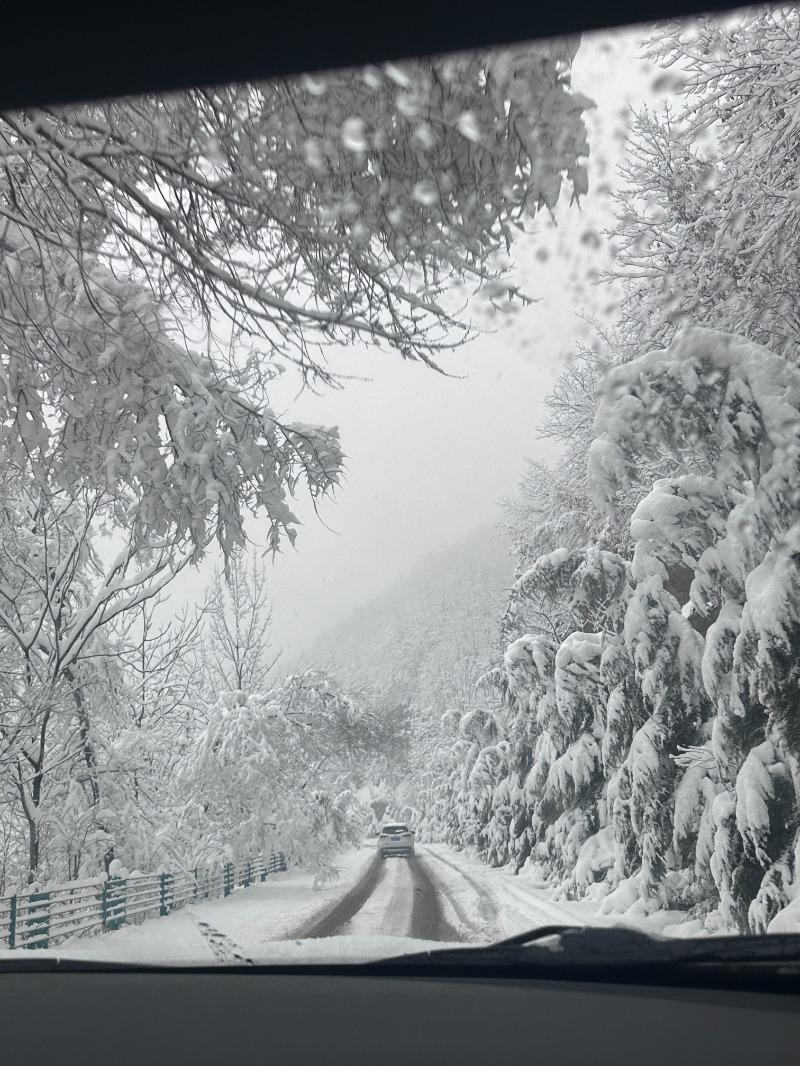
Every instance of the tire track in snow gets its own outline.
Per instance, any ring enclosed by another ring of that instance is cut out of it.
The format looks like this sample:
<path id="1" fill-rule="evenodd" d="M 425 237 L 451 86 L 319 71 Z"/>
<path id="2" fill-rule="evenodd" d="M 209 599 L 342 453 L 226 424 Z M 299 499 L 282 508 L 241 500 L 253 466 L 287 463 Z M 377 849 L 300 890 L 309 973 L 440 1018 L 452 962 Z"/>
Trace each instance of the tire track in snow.
<path id="1" fill-rule="evenodd" d="M 520 886 L 516 885 L 509 879 L 509 883 L 503 885 L 503 892 L 525 906 L 525 912 L 518 912 L 526 922 L 520 931 L 531 928 L 531 916 L 538 917 L 537 912 L 542 916 L 542 924 L 552 923 L 559 924 L 585 926 L 586 922 L 581 918 L 551 901 L 543 900 Z"/>
<path id="2" fill-rule="evenodd" d="M 317 938 L 335 936 L 364 905 L 374 891 L 383 873 L 381 862 L 377 854 L 362 877 L 350 891 L 330 910 L 321 917 L 300 931 L 294 934 L 293 939 Z"/>
<path id="3" fill-rule="evenodd" d="M 406 861 L 396 859 L 384 861 L 378 882 L 373 892 L 356 914 L 336 932 L 340 935 L 368 936 L 378 935 L 406 937 L 411 935 L 414 897 L 412 876 Z"/>
<path id="4" fill-rule="evenodd" d="M 457 866 L 425 845 L 426 856 L 446 866 L 458 874 L 460 879 L 468 884 L 476 897 L 477 905 L 476 910 L 467 909 L 463 900 L 458 900 L 442 879 L 435 876 L 439 886 L 438 895 L 446 899 L 462 926 L 485 940 L 499 939 L 502 934 L 498 922 L 498 915 L 491 896 L 480 883 Z M 476 912 L 481 921 L 480 927 L 476 927 L 475 918 Z M 464 939 L 457 935 L 454 939 Z"/>
<path id="5" fill-rule="evenodd" d="M 438 886 L 432 877 L 425 862 L 417 858 L 386 860 L 374 891 L 357 913 L 337 931 L 340 935 L 367 936 L 379 935 L 403 937 L 428 941 L 441 941 L 454 942 L 460 939 L 443 917 Z"/>
<path id="6" fill-rule="evenodd" d="M 441 895 L 437 887 L 436 880 L 432 877 L 427 864 L 418 855 L 409 861 L 409 867 L 413 882 L 413 899 L 411 933 L 415 938 L 430 941 L 444 941 L 452 943 L 462 939 L 451 925 L 445 921 L 440 902 Z"/>
<path id="7" fill-rule="evenodd" d="M 426 852 L 459 875 L 470 885 L 480 900 L 479 913 L 484 922 L 493 927 L 497 934 L 486 937 L 486 927 L 474 931 L 482 933 L 482 939 L 497 939 L 522 932 L 541 924 L 557 923 L 562 924 L 585 925 L 583 920 L 552 902 L 542 899 L 514 882 L 510 876 L 504 876 L 496 887 L 501 891 L 493 892 L 474 876 L 466 872 L 462 866 L 451 861 L 432 849 L 426 847 Z M 454 899 L 450 897 L 451 904 L 458 914 L 459 909 Z M 466 919 L 465 924 L 474 929 L 476 924 Z"/>
<path id="8" fill-rule="evenodd" d="M 555 904 L 535 896 L 529 891 L 515 884 L 512 875 L 505 875 L 498 884 L 498 891 L 495 898 L 498 915 L 504 936 L 513 936 L 546 924 L 581 925 L 585 924 Z"/>
<path id="9" fill-rule="evenodd" d="M 379 860 L 369 869 L 370 876 L 364 878 L 350 895 L 310 928 L 299 934 L 297 938 L 341 936 L 380 936 L 405 937 L 430 941 L 456 942 L 461 938 L 444 918 L 440 901 L 441 887 L 439 880 L 432 876 L 427 863 L 416 858 Z"/>

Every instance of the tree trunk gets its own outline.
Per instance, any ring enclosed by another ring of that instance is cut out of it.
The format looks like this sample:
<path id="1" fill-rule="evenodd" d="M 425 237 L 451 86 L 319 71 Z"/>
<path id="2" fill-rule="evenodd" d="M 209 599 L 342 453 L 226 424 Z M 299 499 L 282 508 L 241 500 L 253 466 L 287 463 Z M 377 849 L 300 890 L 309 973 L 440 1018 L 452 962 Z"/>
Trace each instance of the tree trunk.
<path id="1" fill-rule="evenodd" d="M 37 879 L 37 875 L 40 859 L 40 837 L 38 823 L 29 819 L 28 822 L 29 846 L 29 866 L 27 883 L 30 885 Z"/>
<path id="2" fill-rule="evenodd" d="M 70 671 L 68 675 L 70 682 L 74 685 L 73 694 L 77 712 L 83 757 L 87 770 L 91 806 L 96 808 L 100 806 L 101 793 L 97 771 L 97 760 L 91 736 L 91 725 L 88 712 L 80 689 L 75 683 L 75 678 Z M 103 857 L 104 867 L 107 873 L 111 863 L 115 858 L 115 847 L 114 843 L 108 843 Z M 109 829 L 97 818 L 96 823 L 100 830 L 110 836 Z"/>
<path id="3" fill-rule="evenodd" d="M 30 792 L 26 788 L 22 766 L 17 764 L 18 781 L 16 787 L 20 797 L 23 813 L 26 820 L 28 832 L 28 846 L 29 854 L 27 883 L 32 885 L 38 878 L 38 874 L 41 857 L 41 838 L 39 824 L 39 812 L 43 774 L 40 768 L 36 768 Z"/>

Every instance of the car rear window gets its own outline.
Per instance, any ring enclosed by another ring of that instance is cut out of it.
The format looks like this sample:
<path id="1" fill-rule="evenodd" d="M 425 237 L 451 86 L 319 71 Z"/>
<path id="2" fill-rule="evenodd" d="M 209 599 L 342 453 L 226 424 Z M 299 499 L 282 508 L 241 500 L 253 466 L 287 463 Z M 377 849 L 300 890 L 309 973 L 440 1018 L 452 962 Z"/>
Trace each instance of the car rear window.
<path id="1" fill-rule="evenodd" d="M 391 826 L 385 826 L 382 832 L 388 835 L 396 835 L 406 833 L 408 832 L 408 827 L 404 825 L 393 825 Z"/>

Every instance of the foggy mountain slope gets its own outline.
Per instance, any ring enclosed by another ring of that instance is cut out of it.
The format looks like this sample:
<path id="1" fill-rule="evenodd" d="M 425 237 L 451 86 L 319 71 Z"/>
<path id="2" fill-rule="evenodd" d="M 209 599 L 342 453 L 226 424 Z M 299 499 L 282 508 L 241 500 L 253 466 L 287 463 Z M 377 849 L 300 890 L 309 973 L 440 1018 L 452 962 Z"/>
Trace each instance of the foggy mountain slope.
<path id="1" fill-rule="evenodd" d="M 490 527 L 480 527 L 450 548 L 430 554 L 398 583 L 358 608 L 341 624 L 324 634 L 312 648 L 313 661 L 330 663 L 335 672 L 349 683 L 379 684 L 392 699 L 443 710 L 455 700 L 461 703 L 476 671 L 489 660 L 497 640 L 497 625 L 505 593 L 513 578 L 513 562 L 503 537 Z"/>

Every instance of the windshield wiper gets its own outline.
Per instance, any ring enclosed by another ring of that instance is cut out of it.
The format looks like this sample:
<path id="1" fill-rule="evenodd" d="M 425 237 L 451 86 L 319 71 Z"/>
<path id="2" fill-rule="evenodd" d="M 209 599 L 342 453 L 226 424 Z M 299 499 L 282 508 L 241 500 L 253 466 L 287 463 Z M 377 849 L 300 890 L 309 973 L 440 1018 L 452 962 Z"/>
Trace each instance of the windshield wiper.
<path id="1" fill-rule="evenodd" d="M 487 945 L 472 944 L 417 952 L 362 963 L 301 961 L 276 963 L 255 963 L 250 959 L 228 958 L 205 964 L 155 964 L 117 963 L 38 955 L 32 951 L 0 956 L 0 973 L 45 971 L 108 972 L 299 974 L 334 974 L 340 976 L 441 977 L 552 980 L 678 987 L 722 988 L 800 994 L 800 934 L 670 939 L 619 926 L 603 927 L 548 925 Z"/>
<path id="2" fill-rule="evenodd" d="M 731 935 L 697 938 L 670 938 L 655 936 L 632 928 L 616 926 L 607 927 L 563 926 L 552 925 L 539 927 L 487 946 L 484 950 L 489 952 L 531 947 L 546 951 L 549 958 L 559 957 L 606 965 L 623 965 L 631 962 L 687 965 L 711 964 L 774 963 L 790 965 L 800 969 L 800 934 Z M 543 949 L 539 942 L 554 937 L 558 938 L 558 945 Z"/>
<path id="3" fill-rule="evenodd" d="M 548 925 L 487 945 L 471 945 L 409 954 L 377 964 L 365 964 L 365 970 L 383 965 L 409 968 L 417 972 L 490 973 L 496 976 L 520 976 L 654 984 L 753 987 L 765 987 L 764 980 L 783 991 L 800 991 L 800 934 L 669 939 L 621 926 L 599 927 Z"/>
<path id="4" fill-rule="evenodd" d="M 533 943 L 539 940 L 586 928 L 582 926 L 563 924 L 554 924 L 535 927 L 522 933 L 504 939 L 487 946 L 491 948 L 498 947 L 505 945 L 525 945 Z"/>
<path id="5" fill-rule="evenodd" d="M 129 973 L 152 972 L 153 966 L 143 963 L 122 962 L 64 957 L 54 954 L 44 954 L 34 950 L 19 950 L 0 955 L 0 974 L 15 973 L 40 973 L 79 972 L 94 973 L 98 972 L 121 973 Z"/>

